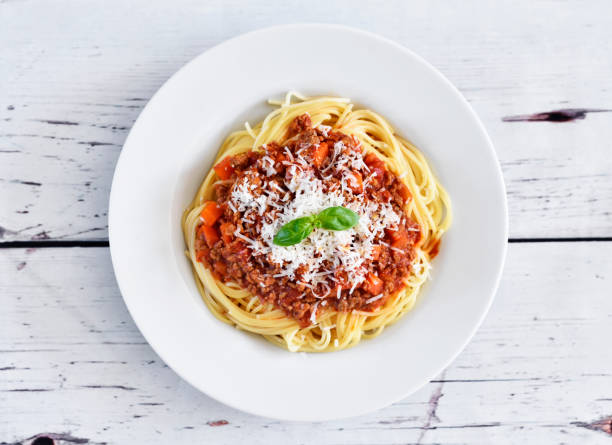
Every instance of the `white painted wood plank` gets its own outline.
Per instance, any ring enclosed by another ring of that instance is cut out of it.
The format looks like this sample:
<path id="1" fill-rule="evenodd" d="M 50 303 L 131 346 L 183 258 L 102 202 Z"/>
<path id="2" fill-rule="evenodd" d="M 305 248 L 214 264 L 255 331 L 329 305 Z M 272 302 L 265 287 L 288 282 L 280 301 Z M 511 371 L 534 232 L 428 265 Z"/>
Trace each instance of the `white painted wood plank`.
<path id="1" fill-rule="evenodd" d="M 605 0 L 585 2 L 574 1 L 464 2 L 416 2 L 390 1 L 373 5 L 364 0 L 330 2 L 323 0 L 311 0 L 306 7 L 296 0 L 283 2 L 191 1 L 172 2 L 152 1 L 120 2 L 109 8 L 107 2 L 58 0 L 51 2 L 5 2 L 0 5 L 0 175 L 2 241 L 40 239 L 102 240 L 107 238 L 107 201 L 114 166 L 127 132 L 148 99 L 173 72 L 202 51 L 232 36 L 265 26 L 294 22 L 337 22 L 377 32 L 410 47 L 440 69 L 461 90 L 481 116 L 497 148 L 508 187 L 511 237 L 612 236 L 612 113 L 591 113 L 583 120 L 566 123 L 532 122 L 501 122 L 504 116 L 568 108 L 612 108 L 612 30 L 609 26 L 612 4 Z"/>
<path id="2" fill-rule="evenodd" d="M 273 421 L 244 414 L 215 402 L 184 383 L 160 361 L 133 325 L 116 287 L 107 249 L 0 249 L 0 299 L 3 308 L 0 312 L 0 441 L 13 443 L 42 432 L 65 433 L 97 443 L 141 443 L 290 444 L 378 444 L 419 443 L 423 444 L 610 443 L 611 435 L 581 427 L 612 414 L 612 351 L 608 344 L 612 334 L 612 262 L 612 243 L 511 244 L 503 281 L 492 311 L 470 345 L 444 373 L 420 391 L 397 404 L 366 416 L 342 421 L 315 423 L 290 423 Z"/>

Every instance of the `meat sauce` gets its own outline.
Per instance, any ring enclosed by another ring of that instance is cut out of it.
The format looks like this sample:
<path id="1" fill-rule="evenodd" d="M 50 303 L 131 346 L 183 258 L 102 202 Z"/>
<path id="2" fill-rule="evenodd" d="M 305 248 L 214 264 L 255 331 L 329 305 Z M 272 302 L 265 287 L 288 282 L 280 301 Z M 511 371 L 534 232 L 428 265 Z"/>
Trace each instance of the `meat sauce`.
<path id="1" fill-rule="evenodd" d="M 313 129 L 309 115 L 305 114 L 296 118 L 290 126 L 285 141 L 269 143 L 257 150 L 222 159 L 214 168 L 219 179 L 215 184 L 216 201 L 206 202 L 202 211 L 196 237 L 197 260 L 211 270 L 215 278 L 223 282 L 232 282 L 258 296 L 261 302 L 272 304 L 297 321 L 303 327 L 312 324 L 318 314 L 330 309 L 345 312 L 356 310 L 370 312 L 385 304 L 388 298 L 404 287 L 411 270 L 415 247 L 421 236 L 419 225 L 408 218 L 403 209 L 411 197 L 407 187 L 388 169 L 379 157 L 369 152 L 363 158 L 364 165 L 361 169 L 348 167 L 341 172 L 332 168 L 341 147 L 342 153 L 363 155 L 358 139 L 322 126 Z M 326 264 L 326 280 L 315 285 L 282 275 L 283 265 L 272 260 L 269 254 L 255 252 L 247 239 L 257 239 L 264 221 L 277 210 L 271 205 L 260 212 L 252 212 L 247 217 L 232 204 L 232 192 L 239 182 L 247 181 L 254 194 L 260 193 L 266 184 L 284 192 L 286 201 L 292 200 L 291 191 L 285 186 L 292 174 L 297 157 L 302 160 L 301 168 L 306 169 L 332 190 L 342 189 L 346 199 L 388 204 L 402 220 L 393 227 L 385 229 L 369 253 L 369 258 L 360 266 L 361 282 L 352 282 L 342 266 Z"/>

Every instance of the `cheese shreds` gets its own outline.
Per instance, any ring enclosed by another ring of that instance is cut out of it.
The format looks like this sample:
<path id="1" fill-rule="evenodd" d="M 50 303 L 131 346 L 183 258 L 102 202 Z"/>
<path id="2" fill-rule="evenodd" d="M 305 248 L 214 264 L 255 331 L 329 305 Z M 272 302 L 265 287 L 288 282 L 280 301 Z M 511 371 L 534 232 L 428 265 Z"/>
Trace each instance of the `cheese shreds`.
<path id="1" fill-rule="evenodd" d="M 261 158 L 261 164 L 262 168 L 266 171 L 266 174 L 268 177 L 273 175 L 277 173 L 276 169 L 274 167 L 274 160 L 267 155 L 266 155 Z"/>
<path id="2" fill-rule="evenodd" d="M 380 245 L 381 244 L 391 249 L 392 250 L 399 252 L 403 252 L 403 250 L 392 246 L 387 243 L 383 241 L 380 241 Z"/>
<path id="3" fill-rule="evenodd" d="M 315 127 L 319 130 L 324 137 L 328 137 L 328 133 L 332 130 L 332 127 L 326 125 L 320 124 L 319 125 Z"/>
<path id="4" fill-rule="evenodd" d="M 269 183 L 271 187 L 282 193 L 284 193 L 284 190 L 278 186 L 275 182 L 271 182 Z"/>
<path id="5" fill-rule="evenodd" d="M 369 304 L 382 298 L 383 296 L 382 292 L 381 294 L 378 295 L 370 298 L 365 301 L 366 304 Z"/>

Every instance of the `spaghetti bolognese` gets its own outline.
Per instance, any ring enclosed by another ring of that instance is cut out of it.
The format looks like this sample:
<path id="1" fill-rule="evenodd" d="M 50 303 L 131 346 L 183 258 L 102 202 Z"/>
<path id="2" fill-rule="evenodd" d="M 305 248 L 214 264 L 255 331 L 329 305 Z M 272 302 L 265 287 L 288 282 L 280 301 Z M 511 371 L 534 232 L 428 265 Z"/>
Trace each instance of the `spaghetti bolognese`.
<path id="1" fill-rule="evenodd" d="M 338 350 L 354 346 L 363 338 L 373 338 L 413 307 L 419 290 L 428 277 L 431 261 L 438 254 L 441 237 L 451 224 L 450 200 L 422 155 L 412 144 L 397 135 L 384 118 L 369 110 L 357 109 L 345 98 L 328 97 L 306 98 L 290 92 L 282 102 L 271 102 L 278 107 L 256 126 L 232 133 L 222 145 L 213 168 L 204 179 L 194 199 L 183 215 L 183 233 L 198 288 L 206 304 L 218 319 L 244 330 L 264 336 L 268 340 L 291 351 L 317 352 Z"/>

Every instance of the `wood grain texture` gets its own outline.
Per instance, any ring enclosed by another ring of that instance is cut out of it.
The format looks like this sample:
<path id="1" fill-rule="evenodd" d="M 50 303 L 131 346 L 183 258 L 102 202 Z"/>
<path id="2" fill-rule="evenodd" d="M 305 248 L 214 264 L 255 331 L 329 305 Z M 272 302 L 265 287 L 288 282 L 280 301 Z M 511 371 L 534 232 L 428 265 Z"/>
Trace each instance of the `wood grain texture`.
<path id="1" fill-rule="evenodd" d="M 0 0 L 0 315 L 0 444 L 31 444 L 40 436 L 52 438 L 56 444 L 194 443 L 307 444 L 612 444 L 612 298 L 612 242 L 511 244 L 502 285 L 489 316 L 469 346 L 447 370 L 414 395 L 370 415 L 342 421 L 315 423 L 282 422 L 250 416 L 216 402 L 186 384 L 157 357 L 133 324 L 116 287 L 107 247 L 9 249 L 7 242 L 26 241 L 40 247 L 56 242 L 96 241 L 103 246 L 107 236 L 107 203 L 114 166 L 129 129 L 151 96 L 180 67 L 201 52 L 233 36 L 269 25 L 303 22 L 339 23 L 372 31 L 395 40 L 426 58 L 459 88 L 482 119 L 496 147 L 507 185 L 511 238 L 612 238 L 612 111 L 612 5 L 608 0 L 578 1 L 391 1 L 372 3 L 365 0 L 258 1 L 136 0 L 132 2 Z"/>
<path id="2" fill-rule="evenodd" d="M 216 402 L 186 384 L 157 357 L 133 325 L 116 287 L 107 248 L 33 249 L 0 249 L 0 275 L 11 279 L 1 281 L 0 342 L 0 442 L 16 443 L 40 433 L 54 433 L 97 443 L 204 443 L 227 444 L 243 443 L 258 444 L 471 444 L 560 443 L 609 444 L 612 439 L 603 420 L 612 414 L 612 351 L 608 344 L 612 334 L 612 282 L 611 243 L 511 244 L 502 285 L 489 316 L 469 346 L 447 370 L 417 393 L 389 407 L 369 415 L 342 421 L 315 423 L 280 422 L 247 415 Z"/>
<path id="3" fill-rule="evenodd" d="M 387 1 L 373 5 L 364 0 L 335 2 L 313 0 L 306 6 L 296 0 L 283 2 L 195 1 L 168 2 L 154 1 L 114 2 L 111 8 L 101 0 L 86 2 L 57 0 L 51 1 L 0 2 L 0 195 L 2 199 L 0 241 L 51 239 L 74 240 L 105 240 L 107 236 L 107 201 L 114 167 L 127 133 L 148 99 L 179 67 L 203 51 L 235 35 L 266 26 L 294 22 L 335 22 L 370 30 L 397 41 L 420 54 L 438 68 L 462 91 L 481 117 L 496 146 L 504 173 L 509 198 L 511 238 L 612 236 L 612 112 L 587 113 L 585 118 L 562 123 L 502 121 L 504 117 L 570 109 L 612 109 L 612 42 L 609 24 L 612 6 L 607 0 L 590 1 L 422 2 Z"/>

